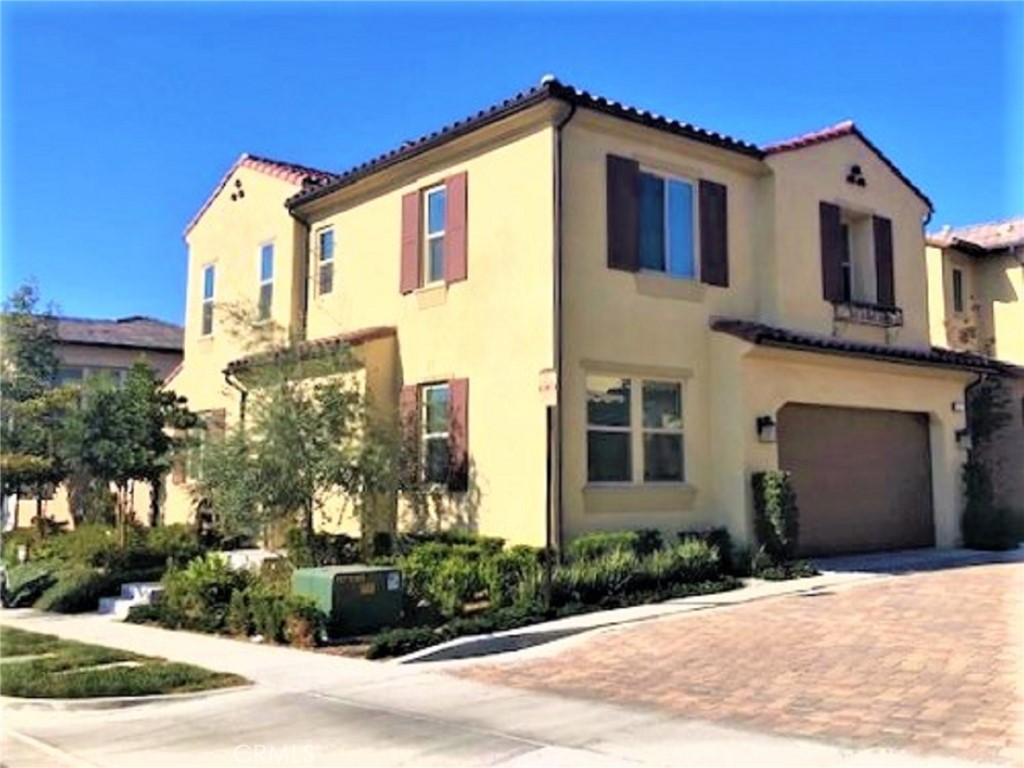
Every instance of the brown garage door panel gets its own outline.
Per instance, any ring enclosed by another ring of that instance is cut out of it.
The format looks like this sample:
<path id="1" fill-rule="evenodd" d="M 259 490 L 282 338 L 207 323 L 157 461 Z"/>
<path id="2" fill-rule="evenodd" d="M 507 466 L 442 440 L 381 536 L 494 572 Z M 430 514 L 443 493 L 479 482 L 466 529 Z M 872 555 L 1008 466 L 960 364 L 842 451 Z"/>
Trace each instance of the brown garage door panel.
<path id="1" fill-rule="evenodd" d="M 788 404 L 779 413 L 778 426 L 779 466 L 791 472 L 800 510 L 800 550 L 804 556 L 928 546 L 934 545 L 928 416 L 921 413 Z"/>

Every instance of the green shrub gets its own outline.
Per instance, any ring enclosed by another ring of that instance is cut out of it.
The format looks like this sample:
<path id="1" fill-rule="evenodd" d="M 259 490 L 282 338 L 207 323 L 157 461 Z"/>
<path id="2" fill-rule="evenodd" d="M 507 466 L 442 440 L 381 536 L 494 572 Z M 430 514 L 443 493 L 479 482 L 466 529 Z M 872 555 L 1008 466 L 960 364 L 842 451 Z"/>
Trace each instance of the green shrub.
<path id="1" fill-rule="evenodd" d="M 167 622 L 165 620 L 163 608 L 161 603 L 153 604 L 141 604 L 130 607 L 125 621 L 129 623 L 146 624 L 157 624 L 167 626 Z"/>
<path id="2" fill-rule="evenodd" d="M 754 473 L 752 479 L 755 513 L 755 531 L 759 542 L 767 554 L 775 563 L 784 563 L 793 559 L 797 551 L 799 535 L 799 519 L 796 495 L 788 472 L 775 470 Z"/>
<path id="3" fill-rule="evenodd" d="M 537 600 L 541 589 L 542 575 L 543 550 L 519 544 L 509 550 L 500 552 L 486 559 L 482 565 L 482 576 L 492 608 L 529 604 Z"/>
<path id="4" fill-rule="evenodd" d="M 735 574 L 735 570 L 741 567 L 734 556 L 734 549 L 729 531 L 724 527 L 715 527 L 706 529 L 681 531 L 678 535 L 679 543 L 685 542 L 689 539 L 699 539 L 718 551 L 720 569 L 723 573 L 739 575 Z"/>
<path id="5" fill-rule="evenodd" d="M 479 560 L 453 549 L 453 554 L 442 561 L 429 582 L 429 598 L 445 616 L 451 617 L 461 613 L 463 606 L 482 591 L 482 580 Z"/>
<path id="6" fill-rule="evenodd" d="M 485 589 L 484 573 L 485 563 L 496 554 L 492 544 L 475 540 L 453 543 L 438 541 L 430 541 L 416 546 L 399 561 L 407 593 L 412 600 L 433 606 L 445 616 L 454 616 L 460 612 L 464 603 L 473 599 Z"/>
<path id="7" fill-rule="evenodd" d="M 56 582 L 55 567 L 50 561 L 31 561 L 11 567 L 7 573 L 7 599 L 6 606 L 15 608 L 32 606 L 42 595 L 49 588 Z"/>
<path id="8" fill-rule="evenodd" d="M 18 529 L 2 533 L 2 560 L 10 569 L 21 564 L 18 558 L 18 551 L 21 546 L 25 546 L 30 557 L 35 544 L 38 540 L 38 536 L 33 529 Z"/>
<path id="9" fill-rule="evenodd" d="M 661 550 L 664 546 L 664 542 L 662 532 L 658 529 L 644 528 L 635 530 L 636 538 L 634 546 L 634 552 L 640 557 L 645 557 L 653 554 Z"/>
<path id="10" fill-rule="evenodd" d="M 494 554 L 502 550 L 505 544 L 505 540 L 497 537 L 490 537 L 465 531 L 452 530 L 429 533 L 409 533 L 396 535 L 393 540 L 394 554 L 400 557 L 404 557 L 419 547 L 430 544 L 434 544 L 450 546 L 460 545 L 472 548 L 484 554 Z"/>
<path id="11" fill-rule="evenodd" d="M 310 648 L 316 646 L 325 635 L 326 625 L 326 617 L 323 612 L 318 609 L 311 599 L 302 597 L 290 596 L 286 600 L 286 605 L 284 627 L 284 639 L 292 646 L 303 648 Z"/>
<path id="12" fill-rule="evenodd" d="M 330 565 L 342 565 L 358 563 L 361 557 L 359 539 L 343 534 L 333 534 L 322 532 L 314 533 L 310 542 L 306 542 L 305 532 L 300 527 L 291 527 L 286 534 L 286 543 L 289 559 L 295 567 L 310 567 Z"/>
<path id="13" fill-rule="evenodd" d="M 999 551 L 1014 549 L 1019 542 L 1013 512 L 995 504 L 993 488 L 989 469 L 984 463 L 973 457 L 964 463 L 963 472 L 964 493 L 966 502 L 961 521 L 961 533 L 965 547 L 978 550 Z"/>
<path id="14" fill-rule="evenodd" d="M 720 575 L 720 557 L 717 548 L 705 541 L 697 539 L 690 539 L 682 542 L 676 547 L 675 552 L 678 558 L 678 563 L 675 582 L 694 583 L 712 579 Z"/>
<path id="15" fill-rule="evenodd" d="M 628 552 L 634 554 L 638 552 L 640 537 L 636 531 L 616 531 L 614 532 L 596 532 L 583 535 L 570 542 L 566 549 L 566 559 L 571 563 L 600 560 L 614 553 Z"/>
<path id="16" fill-rule="evenodd" d="M 768 581 L 778 581 L 818 576 L 819 572 L 809 563 L 803 560 L 798 560 L 783 564 L 769 564 L 757 570 L 754 575 Z"/>
<path id="17" fill-rule="evenodd" d="M 229 567 L 226 560 L 219 556 L 210 554 L 190 561 L 184 568 L 175 567 L 169 570 L 163 578 L 162 615 L 170 626 L 209 632 L 219 632 L 225 629 L 228 609 L 233 593 L 247 588 L 254 578 L 250 572 L 243 570 L 235 571 Z"/>
<path id="18" fill-rule="evenodd" d="M 386 658 L 405 655 L 443 641 L 443 637 L 430 627 L 412 627 L 386 630 L 376 635 L 366 651 L 366 658 L 371 659 Z"/>
<path id="19" fill-rule="evenodd" d="M 598 604 L 622 594 L 629 590 L 630 584 L 640 576 L 640 560 L 632 550 L 612 549 L 599 559 L 584 559 L 575 561 L 555 569 L 552 582 L 552 599 L 555 604 L 578 602 L 585 604 Z"/>
<path id="20" fill-rule="evenodd" d="M 144 540 L 144 546 L 156 559 L 164 561 L 169 559 L 179 564 L 184 564 L 202 555 L 204 550 L 199 541 L 198 534 L 192 527 L 181 524 L 166 525 L 147 529 Z"/>
<path id="21" fill-rule="evenodd" d="M 229 634 L 241 637 L 246 637 L 253 633 L 253 627 L 247 591 L 234 591 L 229 599 L 227 612 L 225 618 L 225 629 Z"/>

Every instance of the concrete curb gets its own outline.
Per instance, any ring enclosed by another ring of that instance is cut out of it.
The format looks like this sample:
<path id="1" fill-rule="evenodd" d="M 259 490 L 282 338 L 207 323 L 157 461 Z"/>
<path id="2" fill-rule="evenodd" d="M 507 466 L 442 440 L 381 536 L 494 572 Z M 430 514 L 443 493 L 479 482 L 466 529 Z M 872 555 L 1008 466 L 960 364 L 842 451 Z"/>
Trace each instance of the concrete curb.
<path id="1" fill-rule="evenodd" d="M 251 682 L 243 684 L 210 690 L 172 694 L 125 697 L 105 697 L 72 699 L 28 698 L 0 696 L 0 709 L 36 711 L 96 711 L 115 710 L 154 704 L 171 704 L 181 702 L 188 702 L 252 690 L 257 685 Z"/>

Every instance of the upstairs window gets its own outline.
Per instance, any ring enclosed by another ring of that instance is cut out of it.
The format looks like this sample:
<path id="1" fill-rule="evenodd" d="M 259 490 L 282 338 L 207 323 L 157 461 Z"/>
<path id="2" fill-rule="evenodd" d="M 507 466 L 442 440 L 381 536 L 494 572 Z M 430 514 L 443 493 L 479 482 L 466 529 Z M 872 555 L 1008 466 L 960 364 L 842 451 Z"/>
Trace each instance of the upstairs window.
<path id="1" fill-rule="evenodd" d="M 447 195 L 446 186 L 440 186 L 426 191 L 424 195 L 425 246 L 424 251 L 424 284 L 429 284 L 444 281 L 445 277 L 445 230 Z"/>
<path id="2" fill-rule="evenodd" d="M 334 229 L 326 229 L 319 232 L 318 237 L 318 290 L 320 296 L 330 294 L 333 290 L 334 262 Z"/>
<path id="3" fill-rule="evenodd" d="M 214 265 L 206 265 L 203 270 L 203 286 L 201 316 L 201 335 L 208 336 L 212 334 L 213 328 L 214 301 L 215 279 L 215 269 Z"/>
<path id="4" fill-rule="evenodd" d="M 642 170 L 639 175 L 640 190 L 639 211 L 639 257 L 641 269 L 661 272 L 678 278 L 697 279 L 697 272 L 695 236 L 696 228 L 693 184 L 685 180 L 660 176 Z"/>
<path id="5" fill-rule="evenodd" d="M 262 321 L 270 318 L 271 314 L 273 295 L 274 251 L 273 243 L 262 246 L 260 253 L 260 275 L 258 309 L 258 319 Z"/>
<path id="6" fill-rule="evenodd" d="M 956 313 L 964 313 L 964 290 L 963 271 L 959 268 L 953 268 L 952 273 L 953 308 Z"/>
<path id="7" fill-rule="evenodd" d="M 891 309 L 896 309 L 895 296 L 892 223 L 888 218 L 845 209 L 822 200 L 819 206 L 823 297 L 834 304 L 859 304 Z"/>

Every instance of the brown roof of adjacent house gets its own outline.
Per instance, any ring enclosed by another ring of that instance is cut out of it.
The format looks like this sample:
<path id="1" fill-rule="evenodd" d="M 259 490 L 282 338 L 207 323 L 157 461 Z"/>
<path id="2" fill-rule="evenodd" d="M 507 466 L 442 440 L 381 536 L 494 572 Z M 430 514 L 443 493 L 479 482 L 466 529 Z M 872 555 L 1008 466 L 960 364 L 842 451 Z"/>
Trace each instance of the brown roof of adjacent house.
<path id="1" fill-rule="evenodd" d="M 401 146 L 354 167 L 336 176 L 326 183 L 304 189 L 288 200 L 288 207 L 293 208 L 331 193 L 375 172 L 421 154 L 480 128 L 550 99 L 558 100 L 575 107 L 589 109 L 690 139 L 760 159 L 764 153 L 756 145 L 632 106 L 613 101 L 561 82 L 551 77 L 545 77 L 540 84 L 467 117 L 449 124 L 436 131 L 405 142 Z"/>
<path id="2" fill-rule="evenodd" d="M 373 340 L 396 336 L 397 328 L 390 326 L 374 326 L 329 337 L 303 341 L 298 343 L 299 359 L 312 359 L 349 346 L 358 346 Z M 255 353 L 229 362 L 224 372 L 230 375 L 240 373 L 254 366 L 258 366 L 281 358 L 285 350 L 277 350 L 272 352 Z"/>
<path id="3" fill-rule="evenodd" d="M 131 316 L 114 320 L 65 317 L 57 318 L 57 338 L 63 344 L 87 345 L 142 349 L 156 351 L 181 352 L 183 347 L 183 330 L 181 326 L 144 316 Z"/>
<path id="4" fill-rule="evenodd" d="M 973 353 L 958 352 L 938 347 L 900 347 L 856 341 L 790 330 L 754 321 L 729 318 L 717 318 L 712 320 L 711 326 L 714 331 L 725 333 L 757 345 L 844 356 L 878 360 L 886 362 L 972 370 L 978 372 L 1017 376 L 1024 376 L 1024 369 Z"/>
<path id="5" fill-rule="evenodd" d="M 763 150 L 767 156 L 803 149 L 848 136 L 855 136 L 871 149 L 885 165 L 923 201 L 927 204 L 930 210 L 934 210 L 934 206 L 928 197 L 875 145 L 868 139 L 852 120 L 847 120 L 820 130 L 807 133 L 764 146 Z"/>
<path id="6" fill-rule="evenodd" d="M 240 167 L 245 167 L 273 177 L 279 178 L 297 186 L 323 184 L 335 175 L 330 172 L 294 163 L 262 157 L 244 152 L 231 166 L 188 224 L 184 232 L 187 236 L 227 183 L 233 173 Z"/>
<path id="7" fill-rule="evenodd" d="M 999 251 L 1024 245 L 1024 217 L 1017 217 L 1006 220 L 977 224 L 956 228 L 948 227 L 927 236 L 928 244 L 940 247 L 958 247 L 969 251 L 986 252 Z"/>

